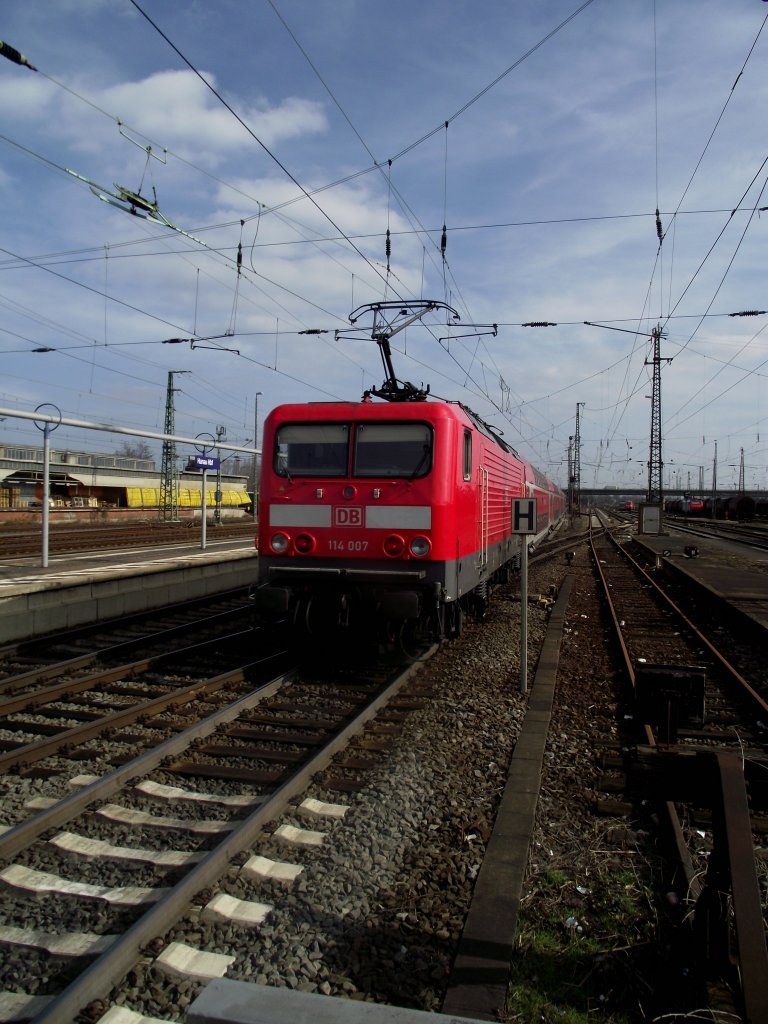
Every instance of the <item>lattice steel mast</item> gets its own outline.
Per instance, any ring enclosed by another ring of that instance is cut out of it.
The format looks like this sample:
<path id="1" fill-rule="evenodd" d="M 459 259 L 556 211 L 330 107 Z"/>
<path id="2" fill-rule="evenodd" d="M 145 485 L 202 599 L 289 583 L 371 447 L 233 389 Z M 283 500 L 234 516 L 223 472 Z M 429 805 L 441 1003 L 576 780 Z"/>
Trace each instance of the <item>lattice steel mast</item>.
<path id="1" fill-rule="evenodd" d="M 176 446 L 175 441 L 165 440 L 162 446 L 162 454 L 159 505 L 158 513 L 160 521 L 178 521 L 178 485 L 175 472 L 176 456 Z M 174 391 L 179 389 L 174 388 L 173 383 L 174 375 L 180 373 L 188 373 L 192 371 L 168 371 L 164 434 L 169 435 L 175 434 Z"/>
<path id="2" fill-rule="evenodd" d="M 581 516 L 581 486 L 580 453 L 581 444 L 580 437 L 580 408 L 586 403 L 580 402 L 576 402 L 576 423 L 574 439 L 573 460 L 573 488 L 572 499 L 573 503 L 572 510 L 576 515 Z"/>
<path id="3" fill-rule="evenodd" d="M 663 501 L 663 472 L 661 419 L 661 371 L 660 340 L 663 335 L 659 324 L 652 332 L 653 352 L 650 362 L 652 366 L 651 423 L 648 469 L 648 485 L 646 499 L 647 503 L 661 505 Z M 650 365 L 647 358 L 644 365 Z"/>

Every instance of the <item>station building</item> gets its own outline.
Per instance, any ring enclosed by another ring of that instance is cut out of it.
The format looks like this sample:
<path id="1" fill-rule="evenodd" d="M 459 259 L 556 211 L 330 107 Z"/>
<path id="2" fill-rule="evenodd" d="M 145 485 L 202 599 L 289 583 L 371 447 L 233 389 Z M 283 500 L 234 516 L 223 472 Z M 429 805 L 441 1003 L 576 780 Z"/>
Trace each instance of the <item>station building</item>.
<path id="1" fill-rule="evenodd" d="M 160 509 L 160 471 L 154 460 L 118 454 L 91 453 L 51 448 L 49 454 L 49 507 L 55 519 L 111 521 L 158 518 Z M 0 521 L 36 519 L 42 507 L 44 471 L 44 448 L 16 445 L 0 445 Z M 252 514 L 252 492 L 248 490 L 248 474 L 250 459 L 234 455 L 231 469 L 208 473 L 206 483 L 206 508 L 225 518 L 238 518 Z M 202 505 L 202 472 L 179 466 L 175 476 L 173 504 L 179 518 L 199 518 Z"/>

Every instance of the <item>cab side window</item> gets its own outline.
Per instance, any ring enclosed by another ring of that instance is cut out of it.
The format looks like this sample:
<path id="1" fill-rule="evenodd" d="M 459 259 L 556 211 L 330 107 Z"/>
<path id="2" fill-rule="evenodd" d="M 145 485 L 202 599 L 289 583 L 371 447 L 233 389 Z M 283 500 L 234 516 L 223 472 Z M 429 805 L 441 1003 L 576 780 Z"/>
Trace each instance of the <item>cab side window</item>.
<path id="1" fill-rule="evenodd" d="M 463 480 L 470 481 L 472 477 L 472 436 L 471 431 L 465 429 L 463 439 Z"/>

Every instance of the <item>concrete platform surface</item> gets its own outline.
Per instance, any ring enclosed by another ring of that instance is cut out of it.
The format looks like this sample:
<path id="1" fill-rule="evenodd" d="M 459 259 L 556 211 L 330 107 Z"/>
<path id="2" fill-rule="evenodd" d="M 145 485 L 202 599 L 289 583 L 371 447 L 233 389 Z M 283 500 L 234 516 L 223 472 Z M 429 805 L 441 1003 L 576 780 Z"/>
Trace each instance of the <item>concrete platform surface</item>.
<path id="1" fill-rule="evenodd" d="M 692 587 L 708 591 L 727 601 L 741 612 L 745 617 L 764 630 L 768 630 L 768 551 L 738 549 L 733 542 L 714 537 L 708 538 L 691 537 L 671 531 L 660 535 L 638 535 L 632 538 L 657 557 L 665 573 L 684 579 Z M 696 557 L 688 557 L 685 552 L 688 547 L 696 547 Z"/>
<path id="2" fill-rule="evenodd" d="M 174 601 L 189 600 L 256 583 L 258 573 L 258 557 L 251 543 L 238 541 L 229 545 L 217 545 L 214 550 L 185 549 L 162 553 L 151 549 L 105 555 L 94 552 L 83 558 L 56 559 L 47 569 L 0 566 L 0 644 L 22 641 L 129 614 L 160 608 Z"/>
<path id="3" fill-rule="evenodd" d="M 209 983 L 187 1011 L 188 1024 L 429 1024 L 435 1024 L 438 1019 L 446 1024 L 478 1024 L 474 1018 L 450 1016 L 375 1003 L 341 998 L 225 979 L 217 979 Z"/>

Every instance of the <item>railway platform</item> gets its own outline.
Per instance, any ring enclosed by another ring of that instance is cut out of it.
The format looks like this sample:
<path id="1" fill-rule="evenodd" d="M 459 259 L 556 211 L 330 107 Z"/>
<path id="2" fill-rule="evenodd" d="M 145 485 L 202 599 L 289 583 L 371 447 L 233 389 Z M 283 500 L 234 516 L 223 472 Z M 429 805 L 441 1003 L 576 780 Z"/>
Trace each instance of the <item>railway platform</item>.
<path id="1" fill-rule="evenodd" d="M 768 552 L 752 547 L 747 555 L 733 543 L 726 540 L 693 538 L 672 532 L 659 535 L 638 535 L 635 540 L 655 557 L 663 573 L 683 579 L 691 589 L 704 595 L 711 594 L 727 602 L 737 611 L 744 622 L 763 631 L 768 631 Z"/>
<path id="2" fill-rule="evenodd" d="M 315 994 L 225 979 L 211 981 L 190 1007 L 187 1018 L 190 1024 L 425 1024 L 436 1019 L 436 1013 L 328 996 L 319 997 Z M 447 1020 L 452 1024 L 476 1024 L 476 1018 L 452 1015 Z"/>
<path id="3" fill-rule="evenodd" d="M 202 551 L 199 541 L 163 547 L 147 546 L 126 551 L 107 551 L 51 556 L 47 568 L 39 568 L 40 559 L 31 557 L 0 562 L 0 643 L 11 643 L 101 620 L 160 607 L 174 600 L 193 599 L 256 582 L 257 560 L 252 538 L 213 540 Z"/>

